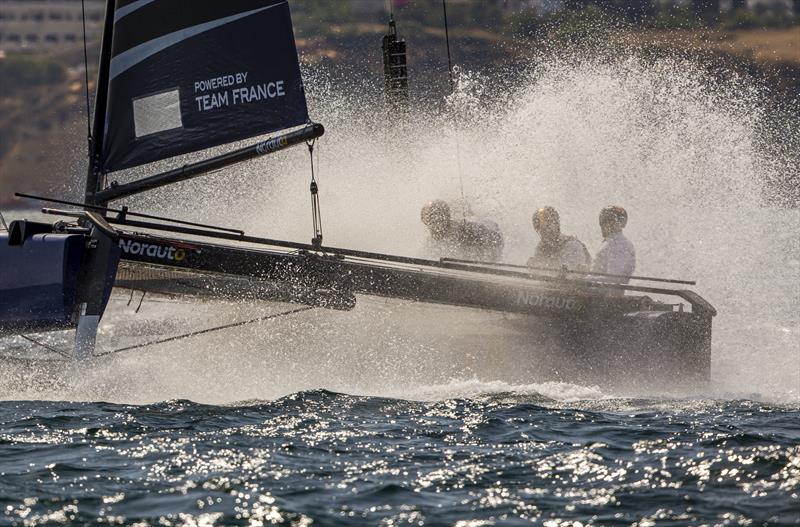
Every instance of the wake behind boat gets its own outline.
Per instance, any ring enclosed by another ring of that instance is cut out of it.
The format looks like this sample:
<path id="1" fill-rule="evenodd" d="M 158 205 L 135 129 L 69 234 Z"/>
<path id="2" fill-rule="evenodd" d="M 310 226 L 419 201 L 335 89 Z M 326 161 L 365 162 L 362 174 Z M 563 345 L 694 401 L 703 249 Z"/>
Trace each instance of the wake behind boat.
<path id="1" fill-rule="evenodd" d="M 446 347 L 466 353 L 482 350 L 483 356 L 526 353 L 531 359 L 525 370 L 550 372 L 569 367 L 599 384 L 634 375 L 646 386 L 698 386 L 709 379 L 713 307 L 692 290 L 603 283 L 588 275 L 570 279 L 475 262 L 421 259 L 324 246 L 318 219 L 318 188 L 312 174 L 311 188 L 315 234 L 311 244 L 249 236 L 242 231 L 142 214 L 109 205 L 144 191 L 198 177 L 221 168 L 309 141 L 309 149 L 324 132 L 323 126 L 309 120 L 287 1 L 240 0 L 223 4 L 209 0 L 196 1 L 189 12 L 179 3 L 167 0 L 145 2 L 118 0 L 107 5 L 84 203 L 49 199 L 57 204 L 78 206 L 81 210 L 44 209 L 69 220 L 52 223 L 18 220 L 0 238 L 0 334 L 75 330 L 73 360 L 86 360 L 105 352 L 94 349 L 97 329 L 115 287 L 163 294 L 257 299 L 264 302 L 297 304 L 338 311 L 376 309 L 381 298 L 395 315 L 390 331 L 415 335 L 438 349 Z M 107 183 L 111 173 L 274 132 L 282 133 L 246 147 L 123 184 Z M 405 77 L 404 47 L 396 39 L 385 41 L 388 85 L 395 89 Z M 432 317 L 430 306 L 452 306 Z M 267 61 L 262 50 L 271 50 Z"/>

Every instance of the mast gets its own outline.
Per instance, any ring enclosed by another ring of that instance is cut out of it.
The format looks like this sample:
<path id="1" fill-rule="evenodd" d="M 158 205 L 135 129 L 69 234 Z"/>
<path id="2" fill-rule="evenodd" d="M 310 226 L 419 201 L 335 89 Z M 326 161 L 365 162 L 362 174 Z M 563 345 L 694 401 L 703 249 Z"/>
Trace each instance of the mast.
<path id="1" fill-rule="evenodd" d="M 99 164 L 100 153 L 103 146 L 104 126 L 106 114 L 109 76 L 109 68 L 113 38 L 114 17 L 115 9 L 115 0 L 107 0 L 101 45 L 100 60 L 97 78 L 96 96 L 94 104 L 92 135 L 89 139 L 89 163 L 87 173 L 85 195 L 85 204 L 103 206 L 107 203 L 96 200 L 95 194 L 103 187 L 102 174 Z"/>

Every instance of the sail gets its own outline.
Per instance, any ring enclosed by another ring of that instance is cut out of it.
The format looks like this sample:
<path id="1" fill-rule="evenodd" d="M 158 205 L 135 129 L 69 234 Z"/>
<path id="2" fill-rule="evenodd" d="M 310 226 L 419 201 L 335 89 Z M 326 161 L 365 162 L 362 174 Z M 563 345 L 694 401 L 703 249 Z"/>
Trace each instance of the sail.
<path id="1" fill-rule="evenodd" d="M 102 146 L 99 153 L 99 167 L 104 172 L 115 171 L 307 123 L 308 114 L 294 39 L 289 7 L 285 0 L 117 0 L 115 6 L 110 61 L 108 65 L 108 87 Z"/>

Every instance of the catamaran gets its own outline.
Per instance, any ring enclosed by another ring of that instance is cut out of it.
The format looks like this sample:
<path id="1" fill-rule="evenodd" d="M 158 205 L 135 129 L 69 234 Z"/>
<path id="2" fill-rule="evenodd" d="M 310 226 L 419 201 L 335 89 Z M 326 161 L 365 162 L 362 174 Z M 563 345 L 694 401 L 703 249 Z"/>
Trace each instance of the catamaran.
<path id="1" fill-rule="evenodd" d="M 644 383 L 699 385 L 710 377 L 713 306 L 692 290 L 604 282 L 601 277 L 576 273 L 547 274 L 515 266 L 449 259 L 432 260 L 325 246 L 322 239 L 316 181 L 311 183 L 314 236 L 309 244 L 252 236 L 243 231 L 134 212 L 118 202 L 142 192 L 199 177 L 222 168 L 305 143 L 313 152 L 313 142 L 324 134 L 324 126 L 309 119 L 287 0 L 196 0 L 189 5 L 175 0 L 109 0 L 104 23 L 84 202 L 34 197 L 76 209 L 42 209 L 69 221 L 15 220 L 0 238 L 0 336 L 71 330 L 75 332 L 71 358 L 76 361 L 97 360 L 96 334 L 114 287 L 167 294 L 256 299 L 267 302 L 293 303 L 326 310 L 370 309 L 378 299 L 387 306 L 448 306 L 450 323 L 423 323 L 424 316 L 408 317 L 409 332 L 423 331 L 430 340 L 456 333 L 458 323 L 474 324 L 474 314 L 494 313 L 492 329 L 470 328 L 471 344 L 522 349 L 534 360 L 543 356 L 581 365 L 598 384 L 620 372 L 638 375 Z M 264 135 L 276 134 L 247 146 L 122 184 L 109 180 L 112 173 Z M 387 89 L 405 88 L 405 42 L 398 39 L 392 23 L 392 32 L 383 39 Z M 694 283 L 650 278 L 650 282 Z"/>

